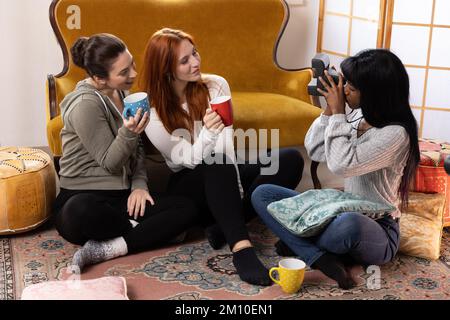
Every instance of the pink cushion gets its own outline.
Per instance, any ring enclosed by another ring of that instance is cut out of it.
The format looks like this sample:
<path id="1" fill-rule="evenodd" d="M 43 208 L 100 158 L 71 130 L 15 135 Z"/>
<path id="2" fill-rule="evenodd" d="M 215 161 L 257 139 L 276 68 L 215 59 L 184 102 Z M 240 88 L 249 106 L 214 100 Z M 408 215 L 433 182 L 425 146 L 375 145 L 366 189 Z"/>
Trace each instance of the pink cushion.
<path id="1" fill-rule="evenodd" d="M 21 299 L 24 300 L 128 300 L 126 282 L 123 277 L 102 277 L 102 278 L 87 280 L 73 280 L 51 281 L 30 285 L 23 290 Z"/>

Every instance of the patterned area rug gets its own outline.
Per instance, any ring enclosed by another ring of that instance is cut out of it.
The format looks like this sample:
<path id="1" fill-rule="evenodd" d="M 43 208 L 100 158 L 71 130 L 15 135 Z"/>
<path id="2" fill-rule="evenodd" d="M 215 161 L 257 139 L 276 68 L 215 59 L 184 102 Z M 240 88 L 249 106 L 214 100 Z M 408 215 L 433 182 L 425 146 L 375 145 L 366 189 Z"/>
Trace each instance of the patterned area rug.
<path id="1" fill-rule="evenodd" d="M 0 300 L 7 300 L 14 299 L 15 297 L 14 291 L 13 270 L 11 256 L 11 248 L 10 239 L 6 238 L 2 239 L 0 237 Z"/>
<path id="2" fill-rule="evenodd" d="M 356 267 L 352 269 L 352 274 L 358 281 L 358 286 L 350 290 L 340 290 L 336 283 L 316 270 L 307 270 L 304 283 L 300 291 L 293 295 L 284 294 L 278 286 L 264 287 L 254 286 L 241 282 L 233 266 L 229 250 L 212 250 L 206 241 L 200 236 L 192 236 L 183 243 L 156 250 L 119 258 L 89 267 L 82 275 L 82 279 L 90 279 L 108 275 L 126 277 L 129 299 L 207 300 L 212 299 L 260 300 L 265 299 L 293 300 L 298 299 L 426 299 L 450 299 L 450 232 L 448 228 L 444 233 L 441 258 L 435 262 L 399 254 L 392 262 L 381 267 L 370 267 L 366 270 Z M 23 288 L 31 284 L 51 280 L 68 278 L 66 268 L 77 246 L 71 244 L 62 239 L 52 227 L 47 225 L 27 234 L 6 238 L 0 238 L 0 299 L 20 299 Z M 276 237 L 257 221 L 250 225 L 250 234 L 260 256 L 267 267 L 275 266 L 280 258 L 276 254 L 273 247 Z"/>

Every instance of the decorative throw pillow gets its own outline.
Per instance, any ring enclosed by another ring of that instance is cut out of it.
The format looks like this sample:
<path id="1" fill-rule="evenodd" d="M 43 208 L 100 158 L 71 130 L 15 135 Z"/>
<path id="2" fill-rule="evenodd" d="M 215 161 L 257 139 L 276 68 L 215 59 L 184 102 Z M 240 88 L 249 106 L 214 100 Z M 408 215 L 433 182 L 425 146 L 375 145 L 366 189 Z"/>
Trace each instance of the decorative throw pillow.
<path id="1" fill-rule="evenodd" d="M 443 214 L 445 207 L 445 194 L 431 194 L 411 192 L 409 196 L 409 205 L 407 211 L 402 214 L 400 220 L 400 244 L 399 251 L 405 254 L 432 260 L 438 259 L 440 255 L 440 249 L 442 236 L 443 220 Z"/>
<path id="2" fill-rule="evenodd" d="M 129 300 L 127 296 L 127 290 L 125 278 L 121 277 L 102 277 L 102 278 L 87 280 L 73 280 L 51 281 L 30 285 L 23 290 L 21 299 L 24 300 Z"/>
<path id="3" fill-rule="evenodd" d="M 269 212 L 275 219 L 292 233 L 301 237 L 309 237 L 317 234 L 330 223 L 333 218 L 339 214 L 345 212 L 358 212 L 368 216 L 374 219 L 378 219 L 386 215 L 395 210 L 394 206 L 388 204 L 384 204 L 368 201 L 359 196 L 349 193 L 333 189 L 321 189 L 319 190 L 310 190 L 293 197 L 284 199 L 271 203 L 267 208 Z"/>

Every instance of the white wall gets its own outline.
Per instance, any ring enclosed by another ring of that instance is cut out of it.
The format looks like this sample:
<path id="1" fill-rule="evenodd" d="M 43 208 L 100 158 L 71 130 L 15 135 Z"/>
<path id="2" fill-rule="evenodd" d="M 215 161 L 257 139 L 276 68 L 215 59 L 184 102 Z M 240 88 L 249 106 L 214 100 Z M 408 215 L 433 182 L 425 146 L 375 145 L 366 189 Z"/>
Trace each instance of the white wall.
<path id="1" fill-rule="evenodd" d="M 0 146 L 16 145 L 21 146 L 46 146 L 45 82 L 47 74 L 56 74 L 61 71 L 63 66 L 62 55 L 50 25 L 48 15 L 51 0 L 0 0 L 0 37 L 1 41 L 0 56 L 0 95 L 1 99 L 0 112 L 2 119 L 0 127 Z M 291 8 L 291 17 L 290 22 L 280 43 L 278 58 L 280 65 L 286 68 L 299 68 L 309 66 L 311 57 L 315 54 L 317 31 L 318 7 L 319 0 L 287 0 Z"/>
<path id="2" fill-rule="evenodd" d="M 48 19 L 48 11 L 51 0 L 22 0 L 16 1 L 0 0 L 0 27 L 1 33 L 0 68 L 2 76 L 0 78 L 0 92 L 2 99 L 0 106 L 0 113 L 2 117 L 2 122 L 0 128 L 0 146 L 14 145 L 39 146 L 47 145 L 46 134 L 45 95 L 45 81 L 47 73 L 59 73 L 62 69 L 62 55 L 56 41 Z"/>
<path id="3" fill-rule="evenodd" d="M 311 63 L 311 58 L 315 55 L 316 51 L 319 4 L 320 0 L 286 0 L 290 8 L 290 19 L 283 36 L 280 42 L 277 54 L 277 59 L 281 66 L 289 69 L 293 69 L 306 67 L 310 67 Z"/>

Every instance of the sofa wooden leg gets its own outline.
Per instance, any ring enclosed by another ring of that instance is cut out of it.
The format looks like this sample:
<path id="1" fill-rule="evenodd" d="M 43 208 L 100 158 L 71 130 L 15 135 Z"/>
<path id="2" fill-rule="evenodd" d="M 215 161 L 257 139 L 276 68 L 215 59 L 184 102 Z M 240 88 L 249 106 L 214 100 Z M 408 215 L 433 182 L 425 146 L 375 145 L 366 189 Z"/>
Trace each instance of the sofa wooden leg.
<path id="1" fill-rule="evenodd" d="M 60 165 L 59 167 L 59 161 L 61 157 L 59 156 L 54 156 L 53 159 L 55 170 L 59 178 Z"/>
<path id="2" fill-rule="evenodd" d="M 310 171 L 311 175 L 313 181 L 314 189 L 320 189 L 322 188 L 317 174 L 317 170 L 319 165 L 319 162 L 313 161 L 311 161 Z"/>

